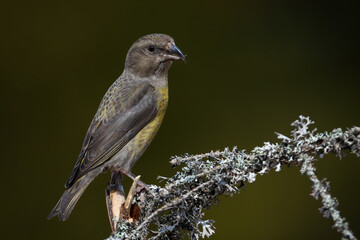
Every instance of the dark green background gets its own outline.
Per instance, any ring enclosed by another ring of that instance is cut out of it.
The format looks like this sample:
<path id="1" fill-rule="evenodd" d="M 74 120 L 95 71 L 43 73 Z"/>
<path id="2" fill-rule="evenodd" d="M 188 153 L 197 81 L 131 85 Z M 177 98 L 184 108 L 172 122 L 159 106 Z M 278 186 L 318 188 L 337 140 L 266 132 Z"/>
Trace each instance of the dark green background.
<path id="1" fill-rule="evenodd" d="M 335 4 L 312 1 L 163 1 L 43 1 L 2 1 L 0 9 L 1 32 L 0 41 L 1 115 L 1 239 L 105 239 L 110 233 L 104 198 L 104 192 L 110 174 L 103 174 L 92 183 L 79 202 L 68 221 L 46 220 L 48 214 L 64 190 L 63 185 L 69 176 L 78 154 L 85 133 L 103 95 L 114 80 L 121 74 L 127 50 L 138 37 L 150 33 L 158 32 L 170 34 L 187 57 L 188 63 L 175 62 L 169 72 L 170 101 L 167 113 L 158 135 L 132 171 L 140 175 L 145 183 L 157 183 L 157 175 L 171 176 L 174 172 L 168 163 L 169 156 L 186 153 L 200 153 L 236 145 L 241 149 L 249 150 L 265 141 L 276 141 L 274 131 L 289 134 L 291 124 L 300 114 L 311 116 L 320 131 L 360 125 L 359 64 L 359 5 L 352 2 L 342 1 Z M 324 219 L 318 211 L 321 202 L 310 197 L 311 187 L 309 180 L 300 174 L 298 168 L 292 167 L 260 177 L 244 191 L 232 198 L 221 198 L 220 204 L 206 213 L 206 217 L 215 219 L 216 233 L 211 239 L 340 239 L 332 227 L 332 221 Z M 348 153 L 342 160 L 330 156 L 318 161 L 318 176 L 331 180 L 332 192 L 340 201 L 339 209 L 359 238 L 360 231 L 359 159 Z"/>

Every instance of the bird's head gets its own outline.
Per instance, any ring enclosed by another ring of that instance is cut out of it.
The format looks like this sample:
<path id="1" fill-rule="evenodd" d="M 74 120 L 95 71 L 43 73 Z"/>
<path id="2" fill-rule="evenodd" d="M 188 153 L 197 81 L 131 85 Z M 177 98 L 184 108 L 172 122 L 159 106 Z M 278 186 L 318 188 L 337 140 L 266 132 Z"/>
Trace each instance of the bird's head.
<path id="1" fill-rule="evenodd" d="M 125 63 L 125 70 L 132 72 L 140 77 L 161 76 L 167 76 L 168 70 L 174 60 L 175 61 L 181 59 L 185 62 L 185 56 L 175 44 L 173 38 L 165 34 L 152 34 L 141 37 L 137 40 L 131 47 L 128 52 Z"/>

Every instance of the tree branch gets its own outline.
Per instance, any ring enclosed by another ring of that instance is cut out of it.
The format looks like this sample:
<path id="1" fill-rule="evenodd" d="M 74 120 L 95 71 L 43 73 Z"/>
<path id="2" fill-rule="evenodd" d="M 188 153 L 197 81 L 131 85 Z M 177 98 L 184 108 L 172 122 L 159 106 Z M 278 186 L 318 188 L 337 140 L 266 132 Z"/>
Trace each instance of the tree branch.
<path id="1" fill-rule="evenodd" d="M 330 195 L 330 186 L 328 182 L 317 177 L 315 168 L 316 156 L 322 157 L 326 154 L 332 153 L 341 158 L 341 152 L 347 149 L 360 158 L 360 127 L 354 127 L 345 131 L 335 129 L 329 133 L 315 133 L 316 129 L 309 131 L 309 126 L 314 123 L 307 117 L 300 116 L 292 125 L 296 128 L 291 133 L 292 138 L 277 133 L 281 143 L 272 144 L 267 142 L 261 147 L 255 147 L 249 154 L 234 147 L 232 151 L 227 148 L 223 151 L 217 151 L 203 154 L 179 156 L 173 157 L 170 162 L 174 168 L 182 164 L 183 168 L 170 178 L 158 177 L 166 181 L 163 187 L 151 185 L 149 191 L 143 191 L 136 194 L 134 200 L 141 209 L 141 217 L 139 222 L 131 223 L 127 220 L 118 222 L 117 232 L 111 236 L 108 240 L 123 239 L 181 239 L 184 229 L 190 239 L 196 239 L 208 237 L 215 232 L 212 220 L 203 220 L 203 210 L 218 202 L 217 197 L 221 195 L 231 195 L 238 192 L 247 182 L 251 183 L 255 181 L 257 176 L 268 173 L 272 167 L 278 173 L 283 165 L 294 165 L 300 167 L 300 172 L 308 177 L 312 183 L 313 190 L 311 195 L 317 199 L 320 195 L 322 202 L 320 210 L 324 217 L 331 217 L 334 222 L 334 227 L 340 234 L 343 239 L 356 239 L 345 220 L 337 209 L 338 201 Z"/>

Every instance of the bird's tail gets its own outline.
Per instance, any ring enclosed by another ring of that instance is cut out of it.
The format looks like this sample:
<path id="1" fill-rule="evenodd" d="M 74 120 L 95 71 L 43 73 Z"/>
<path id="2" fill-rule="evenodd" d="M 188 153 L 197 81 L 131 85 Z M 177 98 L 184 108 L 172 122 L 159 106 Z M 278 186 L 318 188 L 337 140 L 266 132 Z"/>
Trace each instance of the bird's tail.
<path id="1" fill-rule="evenodd" d="M 89 174 L 83 177 L 73 184 L 70 188 L 65 191 L 56 205 L 47 218 L 50 219 L 58 215 L 59 219 L 63 221 L 64 221 L 68 218 L 76 204 L 79 199 L 92 180 L 97 176 L 92 174 L 91 173 L 91 177 Z"/>

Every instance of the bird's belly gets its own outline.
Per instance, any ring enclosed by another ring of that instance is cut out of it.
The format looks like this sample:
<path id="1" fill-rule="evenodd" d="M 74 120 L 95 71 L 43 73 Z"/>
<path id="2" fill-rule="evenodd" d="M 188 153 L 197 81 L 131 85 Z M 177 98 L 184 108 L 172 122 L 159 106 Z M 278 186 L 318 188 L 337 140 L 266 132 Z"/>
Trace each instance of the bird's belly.
<path id="1" fill-rule="evenodd" d="M 133 140 L 131 145 L 133 145 L 134 149 L 133 154 L 135 155 L 142 154 L 143 152 L 147 147 L 153 139 L 161 125 L 163 118 L 163 116 L 158 116 L 140 131 Z"/>
<path id="2" fill-rule="evenodd" d="M 158 116 L 151 122 L 147 125 L 127 144 L 119 152 L 115 154 L 109 162 L 110 167 L 110 171 L 116 171 L 123 170 L 130 171 L 133 166 L 136 162 L 139 159 L 151 142 L 159 129 L 163 118 L 163 114 L 162 116 Z"/>

